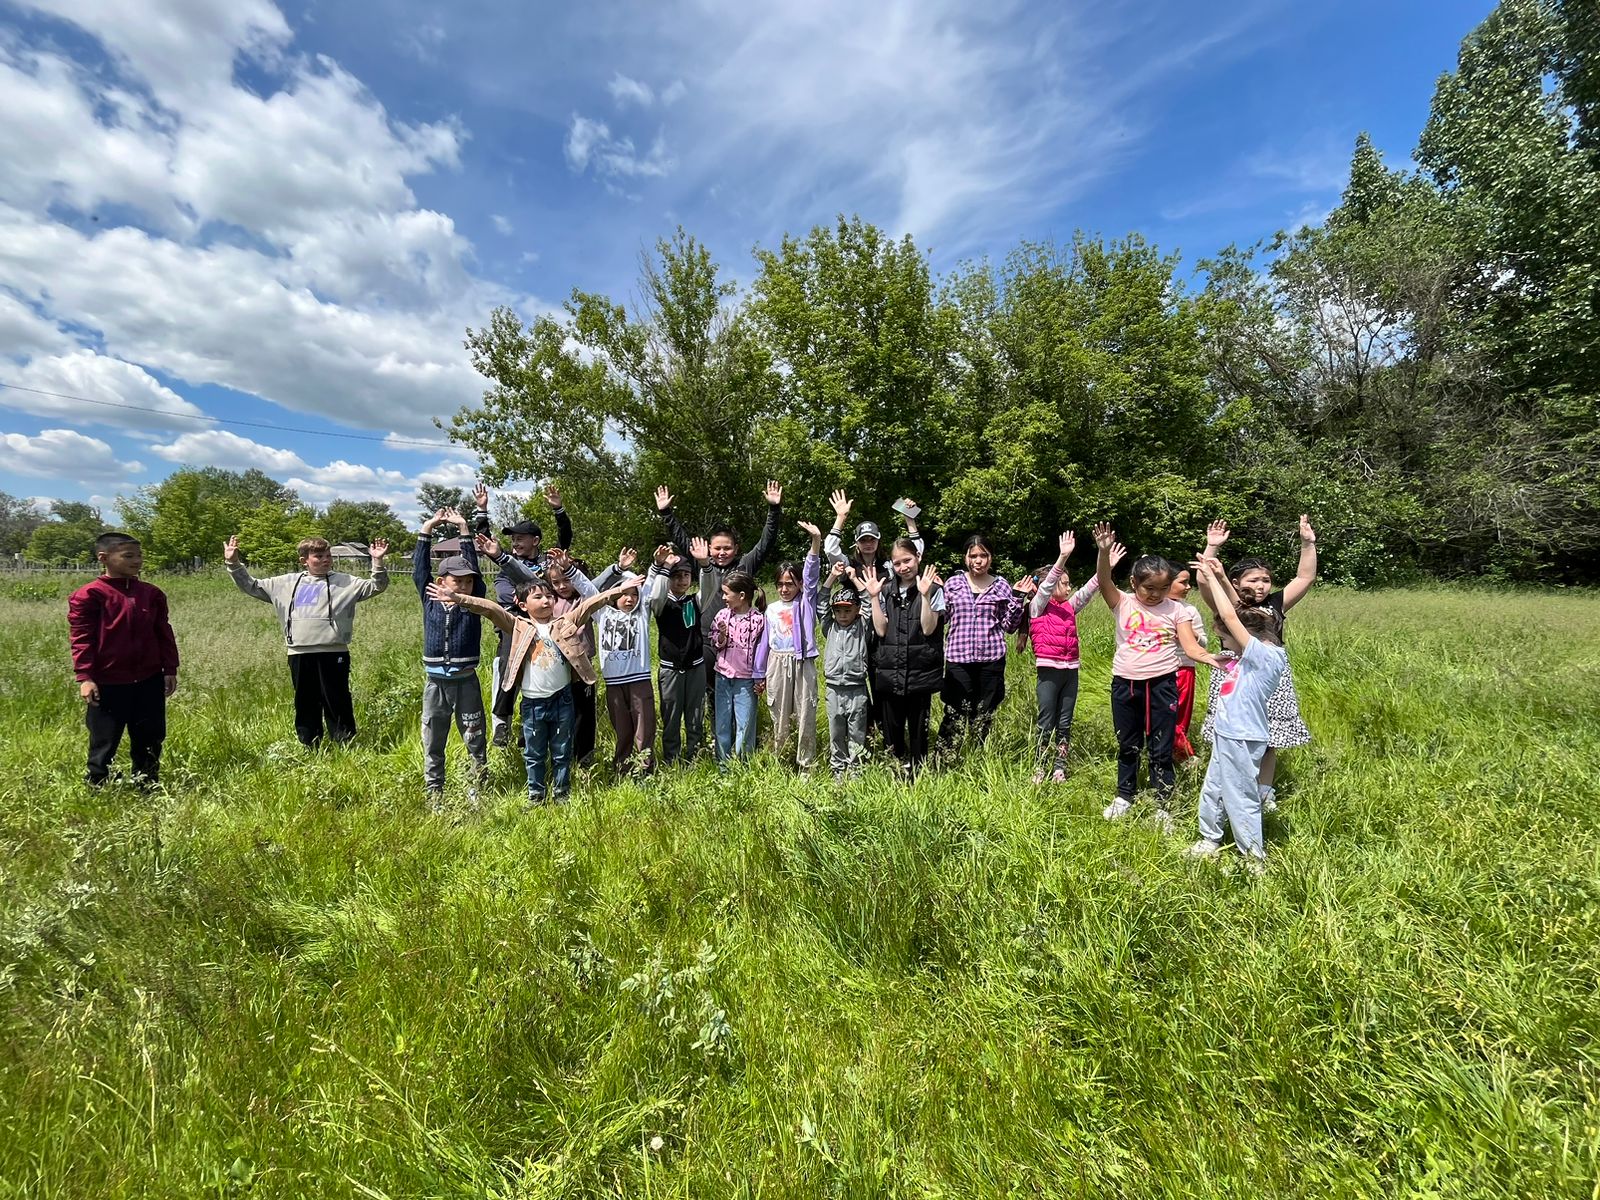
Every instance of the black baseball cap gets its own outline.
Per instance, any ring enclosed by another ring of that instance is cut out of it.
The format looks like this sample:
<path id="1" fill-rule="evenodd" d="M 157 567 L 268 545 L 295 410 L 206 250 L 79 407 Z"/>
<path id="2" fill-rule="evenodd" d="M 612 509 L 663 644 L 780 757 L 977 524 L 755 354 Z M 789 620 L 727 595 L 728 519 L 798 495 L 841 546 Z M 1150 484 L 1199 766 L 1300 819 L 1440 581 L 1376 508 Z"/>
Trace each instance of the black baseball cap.
<path id="1" fill-rule="evenodd" d="M 513 525 L 502 528 L 501 533 L 505 535 L 526 535 L 542 538 L 542 530 L 539 524 L 530 520 L 523 520 Z"/>

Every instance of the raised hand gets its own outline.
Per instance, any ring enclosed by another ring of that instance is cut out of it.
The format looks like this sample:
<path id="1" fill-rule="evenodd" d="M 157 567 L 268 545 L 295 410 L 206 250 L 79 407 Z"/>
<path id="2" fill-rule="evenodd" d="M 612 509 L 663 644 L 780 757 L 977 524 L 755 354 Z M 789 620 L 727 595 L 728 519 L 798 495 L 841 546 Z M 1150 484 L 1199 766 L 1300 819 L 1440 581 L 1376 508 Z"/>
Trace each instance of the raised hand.
<path id="1" fill-rule="evenodd" d="M 469 528 L 469 520 L 456 507 L 448 507 L 442 511 L 442 519 L 456 525 L 464 532 Z"/>
<path id="2" fill-rule="evenodd" d="M 882 591 L 884 586 L 884 580 L 875 573 L 862 576 L 853 570 L 848 573 L 852 581 L 860 590 L 864 590 L 871 598 L 877 598 Z"/>
<path id="3" fill-rule="evenodd" d="M 473 495 L 475 507 L 480 510 L 487 510 L 488 506 L 489 494 L 487 486 L 480 481 L 475 486 L 473 490 Z"/>
<path id="4" fill-rule="evenodd" d="M 570 555 L 564 550 L 559 547 L 552 547 L 544 552 L 546 560 L 550 569 L 564 573 L 570 571 L 571 567 Z"/>
<path id="5" fill-rule="evenodd" d="M 558 487 L 554 484 L 550 484 L 543 490 L 543 495 L 547 503 L 554 509 L 560 509 L 564 507 L 563 502 L 562 495 Z"/>
<path id="6" fill-rule="evenodd" d="M 655 500 L 659 512 L 665 512 L 672 507 L 674 499 L 666 485 L 656 487 Z"/>
<path id="7" fill-rule="evenodd" d="M 1300 540 L 1305 543 L 1315 544 L 1317 536 L 1306 514 L 1301 514 L 1299 520 L 1299 532 Z"/>
<path id="8" fill-rule="evenodd" d="M 765 497 L 769 505 L 777 505 L 781 504 L 783 489 L 779 481 L 768 479 L 765 490 Z"/>
<path id="9" fill-rule="evenodd" d="M 426 591 L 427 598 L 447 605 L 454 606 L 460 604 L 460 595 L 454 591 L 444 587 L 436 582 L 429 582 Z"/>
<path id="10" fill-rule="evenodd" d="M 820 528 L 814 523 L 802 520 L 796 522 L 797 526 L 804 531 L 814 539 L 820 539 L 822 535 Z"/>
<path id="11" fill-rule="evenodd" d="M 652 559 L 655 565 L 664 567 L 668 564 L 672 557 L 672 548 L 668 545 L 659 545 L 653 553 Z"/>
<path id="12" fill-rule="evenodd" d="M 1031 598 L 1039 589 L 1039 584 L 1031 574 L 1022 576 L 1014 586 L 1014 591 L 1025 597 Z"/>
<path id="13" fill-rule="evenodd" d="M 1206 537 L 1207 548 L 1213 550 L 1227 542 L 1230 532 L 1227 522 L 1219 519 L 1212 522 L 1207 526 Z"/>
<path id="14" fill-rule="evenodd" d="M 1110 549 L 1109 556 L 1110 565 L 1114 569 L 1125 559 L 1128 553 L 1127 548 L 1120 543 L 1114 543 Z"/>
<path id="15" fill-rule="evenodd" d="M 474 536 L 474 545 L 479 553 L 491 559 L 496 559 L 500 557 L 500 547 L 497 541 L 488 535 L 480 533 Z"/>
<path id="16" fill-rule="evenodd" d="M 830 585 L 836 582 L 846 574 L 846 564 L 841 561 L 835 561 L 831 566 L 826 582 Z"/>
<path id="17" fill-rule="evenodd" d="M 929 565 L 918 578 L 917 583 L 918 590 L 924 598 L 928 597 L 933 589 L 942 585 L 942 581 L 933 565 Z"/>
<path id="18" fill-rule="evenodd" d="M 1115 544 L 1116 538 L 1115 532 L 1111 524 L 1106 522 L 1101 522 L 1094 526 L 1093 534 L 1095 543 L 1099 550 L 1108 550 Z"/>
<path id="19" fill-rule="evenodd" d="M 837 527 L 843 529 L 852 508 L 852 503 L 842 489 L 835 489 L 830 495 L 829 500 L 835 514 Z"/>
<path id="20" fill-rule="evenodd" d="M 703 567 L 708 564 L 710 560 L 709 543 L 704 537 L 695 537 L 690 540 L 689 548 L 691 555 L 699 566 Z"/>
<path id="21" fill-rule="evenodd" d="M 1070 557 L 1076 545 L 1074 532 L 1064 531 L 1059 535 L 1058 544 L 1060 556 L 1064 559 Z"/>
<path id="22" fill-rule="evenodd" d="M 369 544 L 369 556 L 374 563 L 380 563 L 389 551 L 389 542 L 384 538 L 378 538 Z"/>
<path id="23" fill-rule="evenodd" d="M 669 553 L 665 565 L 668 567 L 669 571 L 685 560 L 674 551 Z"/>
<path id="24" fill-rule="evenodd" d="M 623 547 L 619 552 L 617 564 L 623 570 L 630 570 L 637 561 L 638 555 L 637 551 L 630 547 Z"/>
<path id="25" fill-rule="evenodd" d="M 240 561 L 239 538 L 237 534 L 232 534 L 224 544 L 224 562 L 230 565 L 236 564 Z M 98 699 L 98 691 L 95 695 Z"/>

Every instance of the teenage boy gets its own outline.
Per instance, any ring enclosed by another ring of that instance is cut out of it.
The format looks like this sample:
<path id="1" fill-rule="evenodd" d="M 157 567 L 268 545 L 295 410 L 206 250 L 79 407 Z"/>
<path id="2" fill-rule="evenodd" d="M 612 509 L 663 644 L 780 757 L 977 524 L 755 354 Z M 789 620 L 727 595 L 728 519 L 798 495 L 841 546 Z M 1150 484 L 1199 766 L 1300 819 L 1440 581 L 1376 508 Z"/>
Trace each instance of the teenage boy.
<path id="1" fill-rule="evenodd" d="M 384 538 L 370 544 L 371 577 L 364 580 L 332 569 L 330 545 L 324 538 L 305 538 L 297 547 L 301 570 L 263 579 L 253 578 L 242 560 L 237 533 L 224 544 L 224 564 L 237 587 L 246 594 L 272 605 L 284 634 L 295 701 L 295 729 L 300 742 L 309 747 L 319 744 L 325 730 L 333 742 L 346 743 L 355 736 L 356 728 L 349 683 L 350 667 L 349 647 L 353 631 L 355 605 L 386 590 L 388 578 L 383 561 L 389 546 Z"/>
<path id="2" fill-rule="evenodd" d="M 414 552 L 413 579 L 423 606 L 423 665 L 426 678 L 422 702 L 422 733 L 426 798 L 430 811 L 442 808 L 448 736 L 453 718 L 473 764 L 468 803 L 477 806 L 479 788 L 487 776 L 486 720 L 480 683 L 477 674 L 482 638 L 480 617 L 428 598 L 428 585 L 434 581 L 431 559 L 434 529 L 451 522 L 460 530 L 462 554 L 447 557 L 437 565 L 437 583 L 442 589 L 482 597 L 486 591 L 479 568 L 477 544 L 466 536 L 470 522 L 455 508 L 441 508 L 422 524 Z"/>
<path id="3" fill-rule="evenodd" d="M 725 605 L 721 589 L 728 576 L 738 571 L 754 577 L 775 548 L 781 519 L 782 486 L 775 480 L 768 480 L 764 493 L 768 506 L 766 521 L 757 545 L 741 557 L 739 537 L 730 525 L 722 524 L 712 528 L 707 539 L 708 562 L 701 570 L 702 575 L 710 574 L 712 582 L 712 599 L 701 607 L 700 626 L 706 650 L 704 661 L 707 706 L 714 704 L 716 651 L 709 634 L 716 615 Z M 673 496 L 665 485 L 656 489 L 656 503 L 660 517 L 666 525 L 671 542 L 681 556 L 692 558 L 691 537 L 673 509 Z"/>
<path id="4" fill-rule="evenodd" d="M 691 557 L 683 557 L 664 546 L 657 549 L 651 569 L 649 601 L 658 633 L 658 676 L 664 765 L 681 760 L 691 765 L 704 742 L 705 691 L 704 646 L 698 615 L 709 602 L 714 584 L 710 573 L 702 571 L 710 556 L 705 539 L 691 539 Z"/>
<path id="5" fill-rule="evenodd" d="M 858 769 L 865 757 L 870 708 L 868 687 L 870 623 L 861 617 L 860 574 L 840 561 L 832 565 L 828 581 L 833 587 L 829 608 L 823 617 L 824 674 L 830 750 L 830 765 L 835 781 Z"/>
<path id="6" fill-rule="evenodd" d="M 1214 857 L 1220 852 L 1224 813 L 1238 851 L 1258 871 L 1266 856 L 1261 824 L 1262 800 L 1258 787 L 1258 771 L 1269 740 L 1267 704 L 1288 666 L 1278 626 L 1271 613 L 1256 608 L 1237 613 L 1211 559 L 1202 559 L 1191 565 L 1204 596 L 1241 653 L 1219 691 L 1214 714 L 1212 755 L 1201 790 L 1198 821 L 1201 838 L 1186 852 L 1195 857 Z"/>
<path id="7" fill-rule="evenodd" d="M 67 607 L 73 668 L 85 709 L 88 744 L 86 781 L 95 787 L 104 784 L 125 730 L 127 734 L 135 780 L 145 788 L 158 784 L 160 755 L 166 732 L 165 702 L 177 688 L 179 659 L 164 592 L 139 578 L 142 568 L 142 545 L 126 533 L 108 532 L 98 537 L 93 548 L 103 574 L 71 595 Z"/>

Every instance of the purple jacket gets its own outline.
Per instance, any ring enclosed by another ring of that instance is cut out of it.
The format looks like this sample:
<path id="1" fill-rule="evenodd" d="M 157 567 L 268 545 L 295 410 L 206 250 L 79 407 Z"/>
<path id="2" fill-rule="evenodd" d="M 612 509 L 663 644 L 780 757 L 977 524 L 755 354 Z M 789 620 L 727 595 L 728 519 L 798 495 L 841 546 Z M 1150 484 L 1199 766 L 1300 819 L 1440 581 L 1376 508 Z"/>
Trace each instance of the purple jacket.
<path id="1" fill-rule="evenodd" d="M 803 563 L 801 588 L 793 604 L 793 624 L 794 654 L 797 659 L 816 659 L 819 653 L 817 634 L 818 612 L 821 605 L 821 560 L 819 555 L 808 554 Z"/>

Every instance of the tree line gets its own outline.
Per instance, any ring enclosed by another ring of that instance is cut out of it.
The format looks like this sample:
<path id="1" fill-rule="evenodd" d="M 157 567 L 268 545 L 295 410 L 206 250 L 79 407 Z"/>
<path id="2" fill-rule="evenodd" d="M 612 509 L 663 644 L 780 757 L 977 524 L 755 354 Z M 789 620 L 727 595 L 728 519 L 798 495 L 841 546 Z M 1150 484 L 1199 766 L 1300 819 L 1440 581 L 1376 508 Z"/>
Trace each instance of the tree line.
<path id="1" fill-rule="evenodd" d="M 637 303 L 575 290 L 560 314 L 527 321 L 501 308 L 466 343 L 488 390 L 441 426 L 480 455 L 492 486 L 514 478 L 557 481 L 594 545 L 648 544 L 656 537 L 651 489 L 669 481 L 691 523 L 758 527 L 762 479 L 780 477 L 794 511 L 825 515 L 830 490 L 845 487 L 864 515 L 886 516 L 895 496 L 915 496 L 945 542 L 981 529 L 1006 548 L 1012 567 L 1045 561 L 1058 528 L 1111 518 L 1138 549 L 1188 555 L 1207 520 L 1227 518 L 1243 551 L 1286 555 L 1300 511 L 1313 512 L 1324 535 L 1326 578 L 1372 585 L 1427 576 L 1594 582 L 1600 529 L 1600 8 L 1572 0 L 1505 0 L 1462 44 L 1457 69 L 1440 77 L 1412 170 L 1389 168 L 1365 134 L 1357 139 L 1343 199 L 1323 222 L 1215 253 L 1186 282 L 1177 259 L 1137 236 L 1021 244 L 998 261 L 969 262 L 938 279 L 918 245 L 851 216 L 755 251 L 755 279 L 742 289 L 682 227 L 642 258 Z"/>

